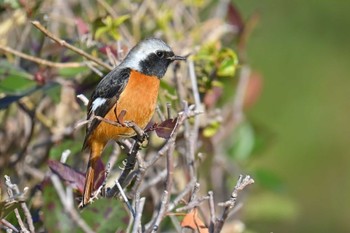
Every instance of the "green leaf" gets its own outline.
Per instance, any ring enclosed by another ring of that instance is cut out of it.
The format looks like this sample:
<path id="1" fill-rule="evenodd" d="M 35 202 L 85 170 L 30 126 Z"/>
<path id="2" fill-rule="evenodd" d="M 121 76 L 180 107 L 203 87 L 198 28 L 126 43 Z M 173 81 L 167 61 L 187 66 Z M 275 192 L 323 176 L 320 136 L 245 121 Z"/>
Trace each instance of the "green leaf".
<path id="1" fill-rule="evenodd" d="M 208 125 L 208 126 L 204 128 L 203 132 L 203 136 L 208 138 L 214 136 L 217 132 L 220 127 L 220 122 L 216 121 L 212 122 Z"/>
<path id="2" fill-rule="evenodd" d="M 62 86 L 60 85 L 54 85 L 53 87 L 46 91 L 48 96 L 53 100 L 55 104 L 58 104 L 60 102 L 61 96 L 61 90 Z"/>
<path id="3" fill-rule="evenodd" d="M 130 15 L 124 15 L 122 16 L 121 16 L 113 20 L 113 26 L 118 26 L 125 22 L 126 20 L 130 18 Z"/>
<path id="4" fill-rule="evenodd" d="M 61 76 L 69 78 L 72 78 L 79 74 L 81 74 L 81 73 L 89 71 L 89 68 L 85 66 L 80 66 L 82 67 L 68 68 L 62 68 L 58 70 L 58 74 Z"/>
<path id="5" fill-rule="evenodd" d="M 286 197 L 272 193 L 263 193 L 263 194 L 252 196 L 247 200 L 246 200 L 244 209 L 246 214 L 245 218 L 248 221 L 271 221 L 276 222 L 285 221 L 289 220 L 289 221 L 293 220 L 297 217 L 298 211 L 298 207 L 296 203 L 292 200 Z"/>
<path id="6" fill-rule="evenodd" d="M 64 151 L 68 149 L 70 150 L 72 154 L 74 154 L 78 153 L 81 149 L 81 144 L 74 141 L 70 139 L 67 139 L 65 140 L 51 149 L 50 152 L 49 158 L 54 160 L 58 160 L 59 161 L 63 152 Z"/>
<path id="7" fill-rule="evenodd" d="M 0 92 L 11 94 L 19 94 L 23 92 L 28 89 L 30 89 L 36 86 L 36 81 L 32 80 L 33 76 L 30 74 L 14 66 L 6 61 L 0 61 Z"/>
<path id="8" fill-rule="evenodd" d="M 95 38 L 98 39 L 102 37 L 102 35 L 106 33 L 109 29 L 108 27 L 102 26 L 103 27 L 99 27 L 96 31 L 95 34 Z"/>
<path id="9" fill-rule="evenodd" d="M 103 19 L 102 20 L 103 26 L 100 26 L 96 29 L 95 34 L 95 38 L 97 39 L 101 38 L 106 35 L 112 36 L 111 37 L 115 40 L 119 40 L 121 37 L 120 33 L 118 31 L 119 26 L 127 20 L 130 16 L 128 15 L 124 15 L 114 19 L 110 16 L 108 16 Z"/>
<path id="10" fill-rule="evenodd" d="M 274 173 L 273 172 L 268 170 L 261 169 L 256 171 L 255 171 L 253 176 L 256 183 L 263 187 L 267 188 L 266 189 L 278 191 L 282 190 L 284 185 L 280 177 L 276 176 L 278 175 Z"/>
<path id="11" fill-rule="evenodd" d="M 244 160 L 248 158 L 251 154 L 253 150 L 255 143 L 255 134 L 253 128 L 249 123 L 250 122 L 244 121 L 246 122 L 241 123 L 236 130 L 234 136 L 235 142 L 233 146 L 229 150 L 231 156 L 236 159 L 240 160 Z"/>
<path id="12" fill-rule="evenodd" d="M 218 67 L 218 71 L 217 72 L 218 76 L 227 77 L 233 77 L 235 74 L 238 63 L 238 59 L 237 56 L 234 51 L 228 48 L 225 48 L 221 50 L 219 54 L 219 59 L 220 63 Z"/>
<path id="13" fill-rule="evenodd" d="M 3 1 L 4 2 L 0 1 L 0 5 L 2 4 L 6 5 L 4 4 L 8 4 L 10 6 L 12 7 L 10 8 L 17 9 L 21 7 L 21 5 L 18 0 L 5 0 Z"/>

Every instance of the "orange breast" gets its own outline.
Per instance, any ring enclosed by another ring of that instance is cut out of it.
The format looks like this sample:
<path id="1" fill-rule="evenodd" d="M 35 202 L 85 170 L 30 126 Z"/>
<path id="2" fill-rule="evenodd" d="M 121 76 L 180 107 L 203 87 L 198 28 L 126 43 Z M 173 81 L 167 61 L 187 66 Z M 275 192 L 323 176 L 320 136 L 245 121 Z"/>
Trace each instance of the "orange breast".
<path id="1" fill-rule="evenodd" d="M 136 71 L 131 71 L 129 80 L 125 88 L 121 94 L 117 103 L 106 115 L 105 118 L 111 120 L 116 121 L 116 117 L 114 112 L 115 106 L 117 110 L 117 116 L 123 110 L 127 111 L 123 121 L 132 121 L 134 122 L 143 129 L 148 124 L 152 117 L 156 106 L 160 81 L 156 76 L 147 76 Z M 135 135 L 134 130 L 130 128 L 113 126 L 105 122 L 101 122 L 93 133 L 91 139 L 104 143 L 112 139 L 116 140 L 122 138 L 130 137 Z"/>

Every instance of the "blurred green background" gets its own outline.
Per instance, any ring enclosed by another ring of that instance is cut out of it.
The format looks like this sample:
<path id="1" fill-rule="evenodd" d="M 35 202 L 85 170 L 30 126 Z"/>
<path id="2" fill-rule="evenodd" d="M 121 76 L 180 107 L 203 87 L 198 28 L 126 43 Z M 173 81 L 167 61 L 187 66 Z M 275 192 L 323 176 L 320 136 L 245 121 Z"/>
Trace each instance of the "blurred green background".
<path id="1" fill-rule="evenodd" d="M 350 160 L 349 146 L 350 142 L 350 126 L 349 122 L 350 110 L 350 81 L 349 77 L 350 45 L 350 1 L 335 1 L 321 0 L 315 1 L 242 0 L 234 2 L 246 17 L 256 10 L 261 14 L 259 24 L 248 44 L 248 58 L 254 68 L 261 72 L 264 78 L 264 86 L 262 95 L 257 104 L 249 111 L 249 117 L 255 122 L 268 129 L 273 135 L 268 147 L 256 155 L 252 166 L 267 168 L 277 174 L 285 186 L 279 192 L 295 202 L 290 208 L 291 215 L 285 222 L 262 219 L 252 219 L 247 221 L 248 228 L 260 229 L 257 232 L 350 232 L 350 223 L 348 219 L 350 215 L 350 174 L 349 170 Z M 276 199 L 277 205 L 271 208 L 283 208 Z"/>

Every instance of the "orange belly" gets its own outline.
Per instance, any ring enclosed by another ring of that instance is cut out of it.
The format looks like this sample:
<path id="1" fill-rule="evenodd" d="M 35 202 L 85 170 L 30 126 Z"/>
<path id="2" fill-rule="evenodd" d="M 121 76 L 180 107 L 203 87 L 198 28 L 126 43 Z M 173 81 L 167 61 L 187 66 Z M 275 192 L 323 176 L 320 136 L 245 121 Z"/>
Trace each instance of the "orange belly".
<path id="1" fill-rule="evenodd" d="M 156 106 L 160 81 L 157 77 L 144 75 L 136 71 L 131 71 L 129 80 L 125 88 L 121 94 L 115 106 L 108 112 L 104 118 L 114 121 L 116 121 L 115 109 L 116 107 L 117 117 L 123 109 L 127 112 L 123 119 L 125 121 L 132 121 L 143 129 L 145 128 L 153 116 Z M 90 141 L 103 143 L 103 144 L 107 143 L 110 139 L 117 140 L 123 138 L 131 137 L 135 135 L 135 133 L 133 129 L 125 127 L 117 127 L 104 122 L 101 122 L 96 128 L 90 137 Z"/>

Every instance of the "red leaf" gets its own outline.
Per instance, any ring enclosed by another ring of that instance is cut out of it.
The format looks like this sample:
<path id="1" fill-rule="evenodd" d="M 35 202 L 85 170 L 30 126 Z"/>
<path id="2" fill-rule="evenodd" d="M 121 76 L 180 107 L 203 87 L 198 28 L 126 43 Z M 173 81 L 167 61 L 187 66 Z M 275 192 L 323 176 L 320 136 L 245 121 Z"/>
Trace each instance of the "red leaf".
<path id="1" fill-rule="evenodd" d="M 52 171 L 56 174 L 63 180 L 67 182 L 71 185 L 73 189 L 77 189 L 78 191 L 82 193 L 84 188 L 85 181 L 85 177 L 84 174 L 75 170 L 68 165 L 54 160 L 48 160 L 48 165 Z"/>
<path id="2" fill-rule="evenodd" d="M 106 45 L 100 48 L 99 49 L 100 52 L 106 55 L 107 55 L 107 50 L 109 50 L 116 58 L 118 55 L 117 50 L 114 46 Z"/>
<path id="3" fill-rule="evenodd" d="M 173 119 L 168 119 L 162 122 L 158 125 L 154 125 L 155 129 L 154 129 L 157 135 L 162 138 L 167 139 L 170 137 L 177 122 L 177 118 Z"/>
<path id="4" fill-rule="evenodd" d="M 51 170 L 56 174 L 64 181 L 68 183 L 73 189 L 77 189 L 80 193 L 83 193 L 85 182 L 85 174 L 81 173 L 82 172 L 77 171 L 68 165 L 54 160 L 50 160 L 49 159 L 48 164 Z M 94 186 L 94 190 L 97 190 L 103 183 L 105 179 L 105 167 L 101 159 L 99 159 L 95 168 Z"/>
<path id="5" fill-rule="evenodd" d="M 204 99 L 203 101 L 206 107 L 209 108 L 214 107 L 217 102 L 221 96 L 223 91 L 222 87 L 220 87 L 214 86 L 213 88 L 207 91 L 204 97 Z"/>
<path id="6" fill-rule="evenodd" d="M 244 98 L 244 104 L 243 104 L 245 108 L 252 106 L 258 99 L 260 96 L 262 89 L 263 84 L 263 80 L 261 74 L 256 72 L 252 72 L 247 86 Z"/>
<path id="7" fill-rule="evenodd" d="M 43 85 L 47 83 L 47 81 L 49 78 L 51 74 L 50 75 L 50 70 L 46 68 L 41 68 L 37 70 L 34 74 L 34 79 L 37 83 L 39 85 Z"/>
<path id="8" fill-rule="evenodd" d="M 94 190 L 96 190 L 102 185 L 106 178 L 105 175 L 105 167 L 101 159 L 98 159 L 97 162 L 95 169 L 95 174 L 96 174 L 94 178 Z M 85 182 L 85 179 L 84 180 Z"/>
<path id="9" fill-rule="evenodd" d="M 243 31 L 244 27 L 244 23 L 242 19 L 241 15 L 239 11 L 233 4 L 234 3 L 230 3 L 228 6 L 227 15 L 228 23 L 237 28 L 239 34 Z"/>
<path id="10" fill-rule="evenodd" d="M 83 35 L 89 33 L 89 27 L 82 19 L 78 17 L 78 18 L 75 19 L 75 21 L 79 34 L 79 35 Z"/>

